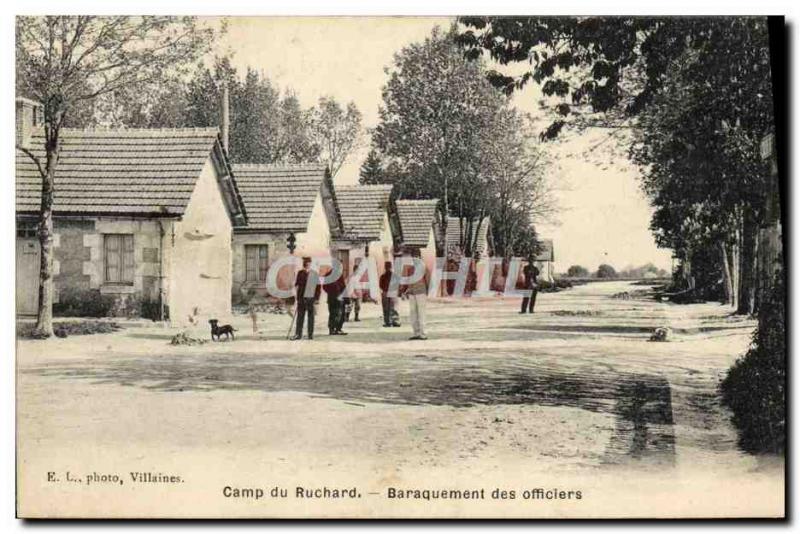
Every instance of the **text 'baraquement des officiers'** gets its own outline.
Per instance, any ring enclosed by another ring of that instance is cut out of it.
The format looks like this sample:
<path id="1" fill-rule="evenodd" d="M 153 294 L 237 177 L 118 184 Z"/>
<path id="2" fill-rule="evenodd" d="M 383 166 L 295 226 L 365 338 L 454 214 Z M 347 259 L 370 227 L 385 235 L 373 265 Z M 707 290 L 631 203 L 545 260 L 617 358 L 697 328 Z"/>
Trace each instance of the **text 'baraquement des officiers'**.
<path id="1" fill-rule="evenodd" d="M 496 488 L 489 490 L 484 488 L 462 489 L 439 489 L 401 488 L 388 487 L 385 492 L 368 492 L 368 497 L 381 495 L 388 499 L 397 500 L 503 500 L 583 500 L 582 490 L 555 488 L 528 488 L 519 490 Z M 266 498 L 287 498 L 291 496 L 298 499 L 354 499 L 363 497 L 363 493 L 356 488 L 333 488 L 327 487 L 311 488 L 298 486 L 294 488 L 294 493 L 290 494 L 289 489 L 281 486 L 245 488 L 225 486 L 222 491 L 223 496 L 227 498 L 260 500 Z"/>

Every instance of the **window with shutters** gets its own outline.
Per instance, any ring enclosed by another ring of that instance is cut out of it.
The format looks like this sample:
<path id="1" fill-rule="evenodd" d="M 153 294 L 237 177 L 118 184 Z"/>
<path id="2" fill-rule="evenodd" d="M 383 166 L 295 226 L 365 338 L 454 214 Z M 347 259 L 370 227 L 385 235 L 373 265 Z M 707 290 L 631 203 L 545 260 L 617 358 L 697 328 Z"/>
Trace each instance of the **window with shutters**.
<path id="1" fill-rule="evenodd" d="M 268 245 L 245 245 L 245 264 L 246 270 L 245 282 L 266 282 L 268 267 Z"/>
<path id="2" fill-rule="evenodd" d="M 104 234 L 104 248 L 105 282 L 111 284 L 127 284 L 132 285 L 134 280 L 134 242 L 132 234 Z"/>

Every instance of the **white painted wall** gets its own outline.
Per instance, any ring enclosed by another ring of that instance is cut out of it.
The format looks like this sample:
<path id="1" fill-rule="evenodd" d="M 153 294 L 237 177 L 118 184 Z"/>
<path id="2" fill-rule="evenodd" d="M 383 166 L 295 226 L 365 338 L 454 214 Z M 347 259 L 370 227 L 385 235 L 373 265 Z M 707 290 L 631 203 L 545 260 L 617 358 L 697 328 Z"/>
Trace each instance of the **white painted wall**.
<path id="1" fill-rule="evenodd" d="M 554 266 L 553 262 L 537 261 L 533 263 L 540 271 L 538 279 L 539 281 L 554 282 Z"/>
<path id="2" fill-rule="evenodd" d="M 232 257 L 231 250 L 232 226 L 217 179 L 215 167 L 209 157 L 203 168 L 182 219 L 174 224 L 171 244 L 169 288 L 168 299 L 171 323 L 179 325 L 189 324 L 189 316 L 196 315 L 200 325 L 207 327 L 208 318 L 217 318 L 224 321 L 230 318 L 231 312 Z"/>
<path id="3" fill-rule="evenodd" d="M 436 263 L 436 248 L 435 237 L 434 232 L 432 227 L 429 233 L 428 244 L 421 251 L 421 258 L 425 263 L 428 269 L 429 273 L 433 272 L 433 269 L 435 269 Z"/>
<path id="4" fill-rule="evenodd" d="M 297 240 L 296 245 L 295 255 L 300 256 L 325 256 L 330 253 L 331 239 L 330 227 L 323 204 L 321 194 L 318 193 L 315 199 L 307 231 L 296 235 Z"/>
<path id="5" fill-rule="evenodd" d="M 369 256 L 375 260 L 379 274 L 384 273 L 384 261 L 392 261 L 393 255 L 393 240 L 389 223 L 388 214 L 384 213 L 383 229 L 382 229 L 379 240 L 369 242 Z"/>

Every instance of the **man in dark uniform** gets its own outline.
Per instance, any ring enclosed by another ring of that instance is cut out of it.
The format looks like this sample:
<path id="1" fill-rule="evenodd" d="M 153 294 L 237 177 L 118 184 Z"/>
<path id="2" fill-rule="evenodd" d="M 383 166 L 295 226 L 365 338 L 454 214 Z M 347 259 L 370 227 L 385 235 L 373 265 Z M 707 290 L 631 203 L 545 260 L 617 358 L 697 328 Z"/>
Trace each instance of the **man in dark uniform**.
<path id="1" fill-rule="evenodd" d="M 319 299 L 321 292 L 318 273 L 310 268 L 311 258 L 303 257 L 303 269 L 298 272 L 295 282 L 296 296 L 296 325 L 295 336 L 291 339 L 296 340 L 302 339 L 302 333 L 305 316 L 308 315 L 308 339 L 313 339 L 315 310 L 315 306 Z M 313 289 L 311 296 L 307 296 L 306 289 L 310 283 Z"/>
<path id="2" fill-rule="evenodd" d="M 341 296 L 347 288 L 342 275 L 334 281 L 327 283 L 323 287 L 327 295 L 327 299 L 329 316 L 328 321 L 329 335 L 346 335 L 342 330 L 344 319 L 344 302 Z"/>
<path id="3" fill-rule="evenodd" d="M 399 316 L 395 309 L 395 297 L 388 296 L 388 292 L 390 287 L 393 274 L 392 269 L 392 262 L 388 261 L 384 264 L 384 271 L 379 280 L 379 285 L 381 293 L 381 300 L 383 312 L 383 327 L 400 327 Z"/>
<path id="4" fill-rule="evenodd" d="M 523 270 L 524 281 L 524 285 L 523 289 L 528 289 L 532 291 L 530 297 L 523 297 L 521 309 L 519 313 L 523 314 L 527 312 L 532 314 L 534 312 L 534 308 L 538 291 L 537 278 L 540 273 L 539 269 L 534 264 L 534 259 L 529 259 Z"/>

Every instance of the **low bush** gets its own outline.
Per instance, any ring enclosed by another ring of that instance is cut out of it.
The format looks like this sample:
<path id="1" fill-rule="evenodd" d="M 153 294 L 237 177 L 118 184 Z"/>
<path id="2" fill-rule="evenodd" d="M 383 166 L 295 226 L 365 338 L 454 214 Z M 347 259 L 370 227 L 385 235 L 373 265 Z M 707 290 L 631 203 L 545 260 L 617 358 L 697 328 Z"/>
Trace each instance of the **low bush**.
<path id="1" fill-rule="evenodd" d="M 106 317 L 111 316 L 116 304 L 116 300 L 114 296 L 101 294 L 99 290 L 81 290 L 70 288 L 66 288 L 59 291 L 59 302 L 53 304 L 53 315 L 64 317 Z"/>
<path id="2" fill-rule="evenodd" d="M 783 274 L 779 272 L 770 292 L 760 306 L 758 316 L 758 324 L 751 347 L 745 355 L 737 360 L 728 372 L 720 387 L 723 401 L 733 412 L 733 422 L 739 431 L 739 444 L 742 449 L 755 453 L 782 453 L 785 449 L 786 346 L 785 317 L 785 290 Z"/>
<path id="3" fill-rule="evenodd" d="M 541 281 L 537 282 L 538 286 L 538 290 L 541 292 L 555 292 L 573 287 L 573 283 L 569 280 L 558 278 L 554 282 L 546 281 Z"/>
<path id="4" fill-rule="evenodd" d="M 55 337 L 64 338 L 73 335 L 87 335 L 111 333 L 122 329 L 122 326 L 114 322 L 100 321 L 64 321 L 60 322 L 55 322 L 53 326 Z M 34 335 L 35 323 L 18 324 L 17 331 L 17 336 L 21 338 L 37 338 Z"/>
<path id="5" fill-rule="evenodd" d="M 131 318 L 140 317 L 154 320 L 160 320 L 161 308 L 159 300 L 145 300 L 134 294 L 121 295 L 113 294 L 103 294 L 99 289 L 79 289 L 67 287 L 59 291 L 59 302 L 53 304 L 53 315 L 57 317 L 91 317 L 95 318 L 108 317 L 120 317 Z M 165 308 L 165 319 L 168 319 L 168 309 Z"/>

